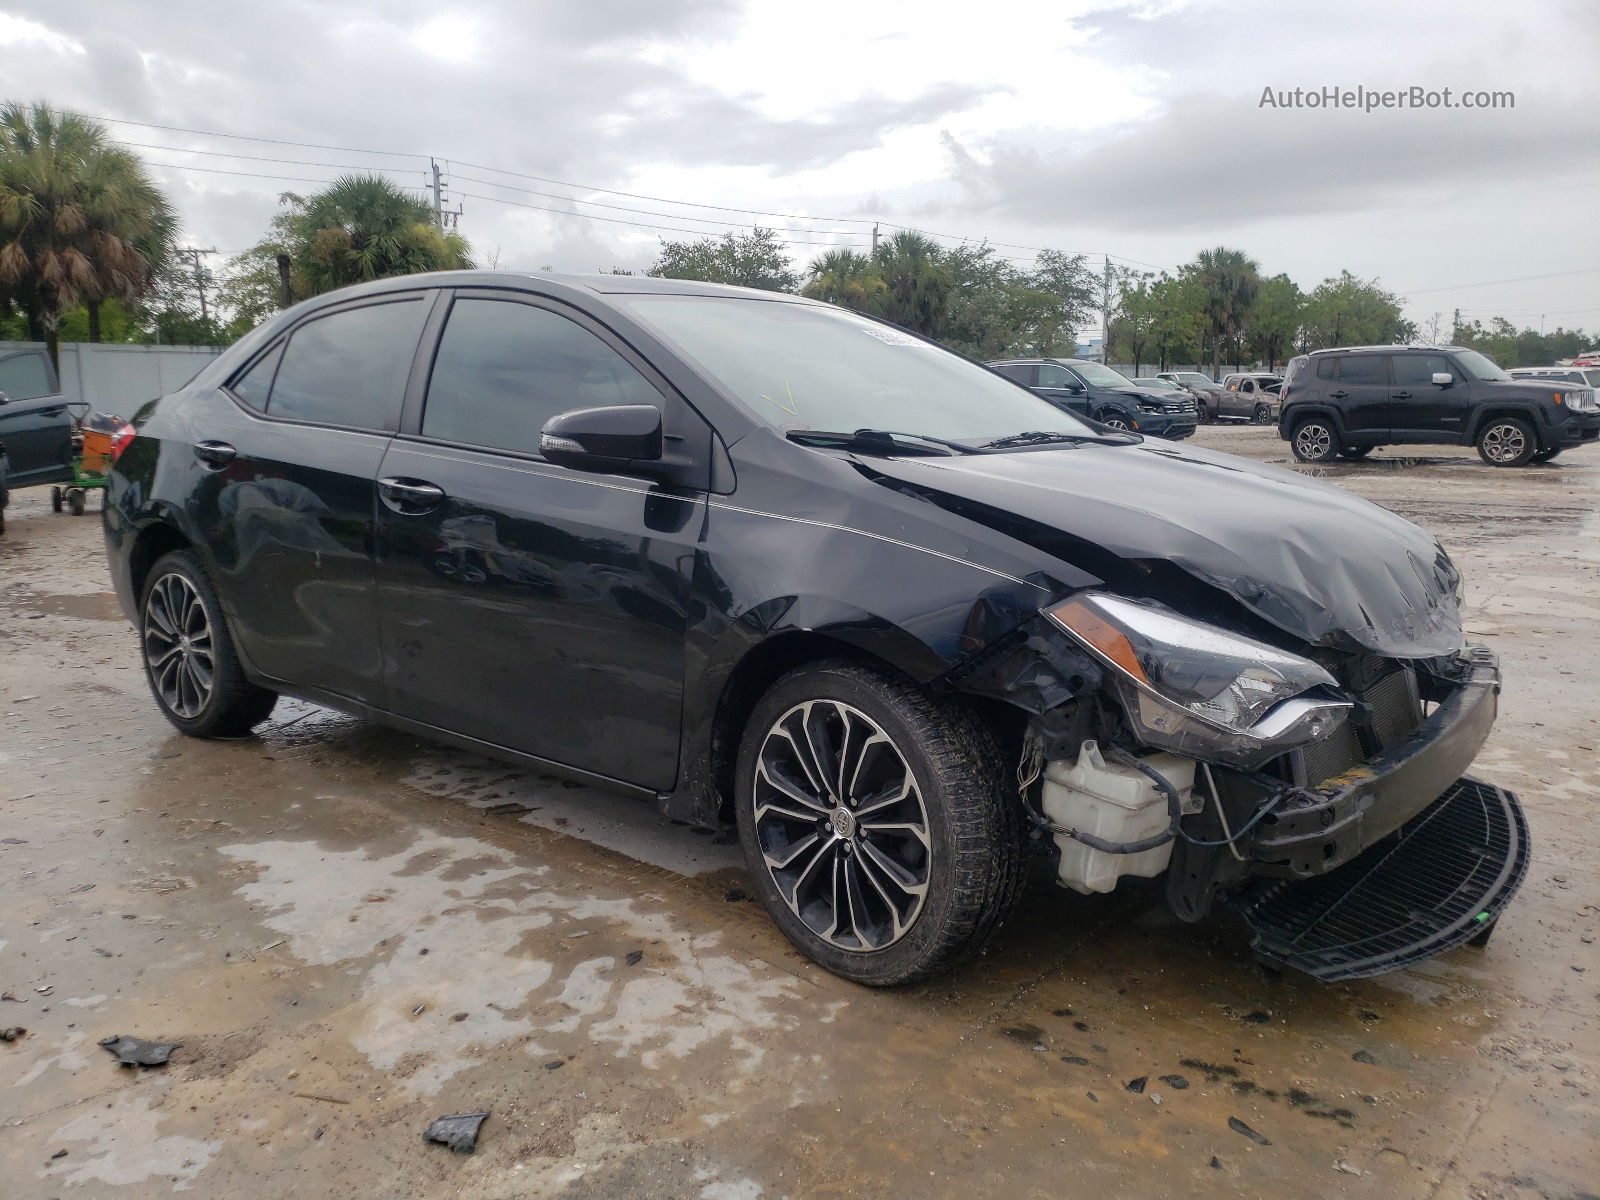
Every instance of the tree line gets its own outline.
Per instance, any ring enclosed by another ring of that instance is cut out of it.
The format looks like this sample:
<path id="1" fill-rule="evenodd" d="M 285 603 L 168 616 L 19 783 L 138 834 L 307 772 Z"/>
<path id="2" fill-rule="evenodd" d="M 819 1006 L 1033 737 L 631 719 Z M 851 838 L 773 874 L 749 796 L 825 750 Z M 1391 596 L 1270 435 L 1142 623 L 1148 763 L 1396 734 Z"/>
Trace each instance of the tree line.
<path id="1" fill-rule="evenodd" d="M 984 242 L 946 246 L 916 231 L 896 231 L 869 251 L 830 249 L 797 271 L 776 231 L 757 227 L 751 232 L 664 243 L 648 274 L 797 293 L 886 319 L 977 358 L 1072 355 L 1098 313 L 1109 332 L 1106 361 L 1155 366 L 1259 362 L 1272 369 L 1294 352 L 1338 345 L 1383 344 L 1426 337 L 1479 348 L 1504 366 L 1540 365 L 1590 349 L 1595 339 L 1580 330 L 1518 331 L 1509 321 L 1452 323 L 1446 337 L 1437 314 L 1424 332 L 1403 316 L 1398 296 L 1345 270 L 1304 293 L 1286 274 L 1264 276 L 1257 262 L 1236 248 L 1209 248 L 1176 272 L 1141 272 L 1052 250 L 1020 262 Z M 0 104 L 0 338 L 44 341 L 55 355 L 60 340 L 226 345 L 283 307 L 329 290 L 377 278 L 475 265 L 470 245 L 456 231 L 440 229 L 428 204 L 384 177 L 347 175 L 312 194 L 285 193 L 261 240 L 214 273 L 180 246 L 177 212 L 137 157 L 91 120 L 41 105 Z"/>

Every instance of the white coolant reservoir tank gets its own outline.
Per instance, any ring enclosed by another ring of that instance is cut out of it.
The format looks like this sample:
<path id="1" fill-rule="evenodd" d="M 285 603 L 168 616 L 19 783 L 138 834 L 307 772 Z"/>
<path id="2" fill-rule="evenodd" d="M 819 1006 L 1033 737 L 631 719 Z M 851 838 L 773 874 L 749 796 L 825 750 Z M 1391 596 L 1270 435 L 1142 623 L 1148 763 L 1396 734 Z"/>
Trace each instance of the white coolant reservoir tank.
<path id="1" fill-rule="evenodd" d="M 1132 843 L 1160 834 L 1171 823 L 1166 797 L 1146 775 L 1133 768 L 1105 760 L 1096 741 L 1084 741 L 1076 762 L 1060 759 L 1047 763 L 1042 792 L 1043 813 L 1058 826 L 1092 835 L 1109 842 Z M 1110 892 L 1122 875 L 1154 877 L 1166 869 L 1172 853 L 1172 842 L 1136 854 L 1115 854 L 1099 851 L 1058 832 L 1054 838 L 1060 850 L 1059 882 L 1084 894 Z M 1176 788 L 1185 811 L 1194 810 L 1195 760 L 1166 753 L 1155 753 L 1140 760 Z"/>

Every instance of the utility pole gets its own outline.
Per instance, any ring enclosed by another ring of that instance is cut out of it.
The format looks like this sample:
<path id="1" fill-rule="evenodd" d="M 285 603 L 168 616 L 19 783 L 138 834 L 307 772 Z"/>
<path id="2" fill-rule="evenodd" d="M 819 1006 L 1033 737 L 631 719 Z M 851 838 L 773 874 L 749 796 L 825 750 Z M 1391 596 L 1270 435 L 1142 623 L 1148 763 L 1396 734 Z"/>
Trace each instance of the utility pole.
<path id="1" fill-rule="evenodd" d="M 873 227 L 871 235 L 871 254 L 875 257 L 878 249 L 880 236 L 879 229 L 879 223 L 875 221 Z"/>
<path id="2" fill-rule="evenodd" d="M 206 292 L 206 275 L 201 264 L 201 256 L 216 254 L 216 248 L 205 248 L 183 247 L 176 253 L 190 259 L 200 303 L 202 322 L 209 320 Z"/>
<path id="3" fill-rule="evenodd" d="M 433 205 L 436 225 L 440 228 L 444 228 L 443 205 L 443 193 L 440 168 L 436 160 L 430 159 L 431 175 L 431 189 L 433 197 Z"/>
<path id="4" fill-rule="evenodd" d="M 1460 339 L 1461 319 L 1461 309 L 1458 307 L 1454 309 L 1451 339 L 1451 344 L 1459 344 Z"/>
<path id="5" fill-rule="evenodd" d="M 1108 253 L 1104 258 L 1102 285 L 1102 339 L 1101 362 L 1108 366 L 1110 356 L 1109 329 L 1112 277 L 1112 269 Z"/>

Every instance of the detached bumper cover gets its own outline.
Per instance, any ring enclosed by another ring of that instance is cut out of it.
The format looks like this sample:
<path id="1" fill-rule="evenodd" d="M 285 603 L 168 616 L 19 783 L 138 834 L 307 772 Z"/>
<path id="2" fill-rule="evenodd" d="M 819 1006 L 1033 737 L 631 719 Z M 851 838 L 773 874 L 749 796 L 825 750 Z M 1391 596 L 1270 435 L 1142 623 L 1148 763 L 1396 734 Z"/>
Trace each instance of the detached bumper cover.
<path id="1" fill-rule="evenodd" d="M 1488 736 L 1495 720 L 1500 681 L 1497 659 L 1484 647 L 1472 647 L 1466 679 L 1416 729 L 1376 756 L 1309 791 L 1303 790 L 1258 827 L 1250 845 L 1252 874 L 1281 878 L 1311 878 L 1334 870 L 1401 826 L 1442 796 L 1469 767 Z"/>
<path id="2" fill-rule="evenodd" d="M 1251 949 L 1264 961 L 1301 970 L 1326 981 L 1360 978 L 1394 970 L 1486 935 L 1524 880 L 1530 855 L 1527 825 L 1520 805 L 1511 792 L 1464 777 L 1414 819 L 1346 865 L 1313 881 L 1262 881 L 1235 897 L 1232 904 L 1256 932 Z"/>

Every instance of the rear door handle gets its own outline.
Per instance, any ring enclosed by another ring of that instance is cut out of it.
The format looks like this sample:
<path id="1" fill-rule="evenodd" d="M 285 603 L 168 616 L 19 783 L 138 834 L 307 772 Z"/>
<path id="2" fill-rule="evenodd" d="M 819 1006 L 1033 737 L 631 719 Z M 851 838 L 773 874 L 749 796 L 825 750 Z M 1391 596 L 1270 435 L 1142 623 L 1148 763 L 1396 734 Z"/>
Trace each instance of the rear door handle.
<path id="1" fill-rule="evenodd" d="M 1401 400 L 1406 400 L 1411 398 L 1412 394 L 1408 391 L 1402 391 L 1395 393 L 1393 398 Z"/>
<path id="2" fill-rule="evenodd" d="M 230 444 L 217 440 L 203 440 L 194 445 L 194 455 L 209 466 L 217 468 L 225 467 L 233 461 L 237 454 L 236 448 Z"/>
<path id="3" fill-rule="evenodd" d="M 443 489 L 426 481 L 400 477 L 389 477 L 378 480 L 377 484 L 380 495 L 389 507 L 404 515 L 414 515 L 426 512 L 440 504 L 447 496 Z"/>
<path id="4" fill-rule="evenodd" d="M 1341 390 L 1330 392 L 1330 397 L 1337 399 L 1342 399 L 1348 397 L 1348 392 Z"/>

